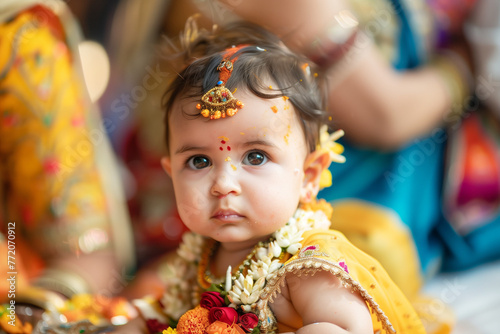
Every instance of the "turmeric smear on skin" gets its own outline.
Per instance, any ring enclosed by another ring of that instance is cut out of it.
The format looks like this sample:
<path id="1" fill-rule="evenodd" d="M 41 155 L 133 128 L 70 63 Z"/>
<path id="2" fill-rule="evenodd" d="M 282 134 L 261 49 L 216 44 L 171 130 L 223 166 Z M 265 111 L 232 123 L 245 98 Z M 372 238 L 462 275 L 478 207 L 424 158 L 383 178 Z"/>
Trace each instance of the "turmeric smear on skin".
<path id="1" fill-rule="evenodd" d="M 290 143 L 289 142 L 288 140 L 290 136 L 291 132 L 291 127 L 292 126 L 288 125 L 288 129 L 287 134 L 284 135 L 284 139 L 286 144 Z"/>
<path id="2" fill-rule="evenodd" d="M 227 142 L 228 140 L 229 142 L 229 138 L 228 138 L 224 136 L 220 136 L 216 138 L 221 139 Z"/>
<path id="3" fill-rule="evenodd" d="M 278 108 L 276 106 L 272 106 L 271 108 L 274 113 L 277 113 L 278 112 Z"/>
<path id="4" fill-rule="evenodd" d="M 289 109 L 289 105 L 290 104 L 286 103 L 289 98 L 288 96 L 284 96 L 282 97 L 285 102 L 285 103 L 284 110 L 288 110 Z"/>

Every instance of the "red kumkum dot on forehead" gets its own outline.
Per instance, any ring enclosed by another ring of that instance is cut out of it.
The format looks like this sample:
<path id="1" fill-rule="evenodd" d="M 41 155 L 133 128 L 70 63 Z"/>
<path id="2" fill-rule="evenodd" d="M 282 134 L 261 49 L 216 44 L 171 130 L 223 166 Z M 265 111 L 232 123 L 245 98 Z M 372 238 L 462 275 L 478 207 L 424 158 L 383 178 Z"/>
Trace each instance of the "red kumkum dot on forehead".
<path id="1" fill-rule="evenodd" d="M 223 151 L 223 147 L 219 147 L 220 150 Z"/>
<path id="2" fill-rule="evenodd" d="M 227 146 L 227 150 L 230 151 L 231 151 L 231 147 L 229 146 Z"/>
<path id="3" fill-rule="evenodd" d="M 221 140 L 221 144 L 225 144 L 227 142 L 225 140 Z"/>

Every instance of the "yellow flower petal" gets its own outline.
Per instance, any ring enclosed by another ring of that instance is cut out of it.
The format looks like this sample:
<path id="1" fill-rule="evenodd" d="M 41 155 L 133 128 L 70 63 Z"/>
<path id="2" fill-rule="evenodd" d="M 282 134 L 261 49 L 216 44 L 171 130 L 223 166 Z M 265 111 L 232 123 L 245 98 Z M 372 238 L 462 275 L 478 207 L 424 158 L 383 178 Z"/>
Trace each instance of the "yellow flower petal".
<path id="1" fill-rule="evenodd" d="M 319 182 L 320 188 L 326 188 L 331 186 L 332 184 L 332 175 L 329 169 L 324 169 L 321 174 L 320 179 L 320 184 Z"/>

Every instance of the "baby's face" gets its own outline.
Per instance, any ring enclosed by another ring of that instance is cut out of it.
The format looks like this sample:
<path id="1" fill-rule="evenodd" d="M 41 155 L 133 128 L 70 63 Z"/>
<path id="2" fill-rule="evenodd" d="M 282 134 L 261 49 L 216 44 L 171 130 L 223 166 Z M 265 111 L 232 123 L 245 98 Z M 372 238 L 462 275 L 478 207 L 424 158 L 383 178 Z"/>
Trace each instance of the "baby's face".
<path id="1" fill-rule="evenodd" d="M 234 116 L 216 120 L 210 120 L 201 116 L 194 119 L 181 114 L 182 108 L 188 113 L 196 112 L 195 102 L 179 102 L 175 104 L 170 117 L 170 157 L 166 159 L 166 169 L 172 178 L 178 207 L 181 218 L 190 230 L 212 238 L 223 243 L 253 244 L 258 241 L 266 239 L 276 230 L 282 227 L 293 214 L 298 204 L 304 177 L 304 163 L 307 153 L 305 137 L 297 116 L 291 103 L 283 98 L 277 98 L 269 100 L 259 98 L 245 91 L 238 91 L 234 96 L 246 105 Z"/>

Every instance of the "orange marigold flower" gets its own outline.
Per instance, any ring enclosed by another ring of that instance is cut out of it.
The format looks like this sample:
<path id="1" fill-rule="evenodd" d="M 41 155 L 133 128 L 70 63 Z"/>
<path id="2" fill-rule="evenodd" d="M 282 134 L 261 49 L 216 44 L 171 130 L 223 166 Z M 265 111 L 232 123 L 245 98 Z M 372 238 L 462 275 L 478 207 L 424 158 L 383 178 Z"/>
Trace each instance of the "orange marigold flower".
<path id="1" fill-rule="evenodd" d="M 197 307 L 185 313 L 179 320 L 177 327 L 177 334 L 204 334 L 206 328 L 210 325 L 208 316 L 210 311 L 198 305 Z"/>
<path id="2" fill-rule="evenodd" d="M 328 218 L 330 220 L 333 214 L 333 209 L 331 205 L 323 199 L 319 199 L 321 200 L 314 200 L 308 203 L 302 203 L 301 205 L 301 209 L 306 210 L 318 211 L 319 210 L 323 211 Z"/>
<path id="3" fill-rule="evenodd" d="M 214 323 L 210 324 L 206 330 L 206 334 L 245 334 L 246 332 L 238 325 L 237 324 L 229 325 L 226 323 L 219 321 L 215 321 Z"/>

